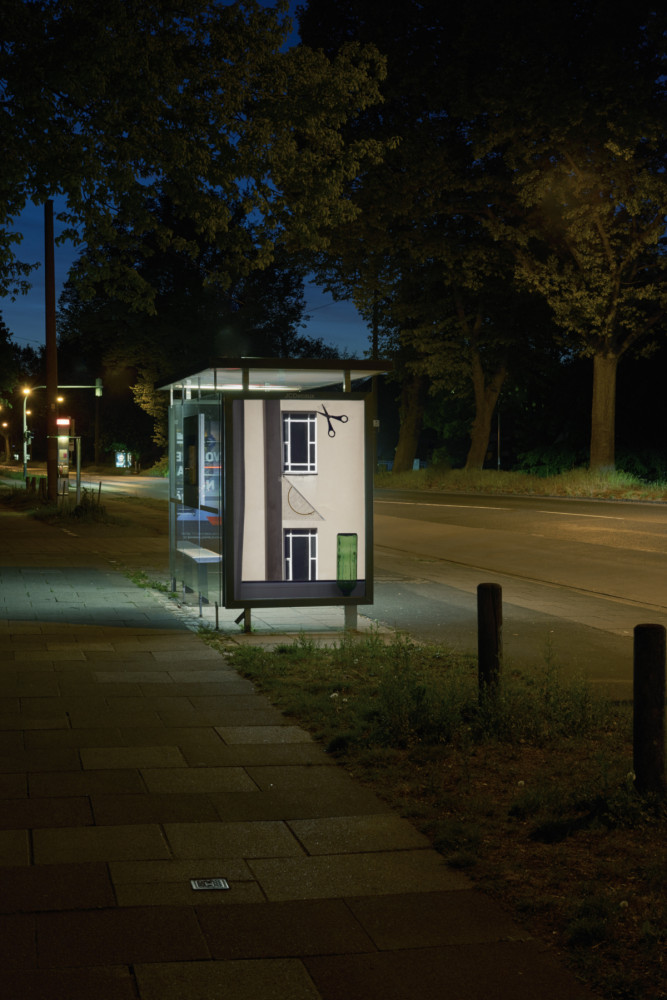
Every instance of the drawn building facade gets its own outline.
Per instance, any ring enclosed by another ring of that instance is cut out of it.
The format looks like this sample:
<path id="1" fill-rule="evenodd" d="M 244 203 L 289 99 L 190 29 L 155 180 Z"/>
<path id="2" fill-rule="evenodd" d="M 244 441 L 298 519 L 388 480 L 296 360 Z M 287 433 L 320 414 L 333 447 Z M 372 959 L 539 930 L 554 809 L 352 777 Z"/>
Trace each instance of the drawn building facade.
<path id="1" fill-rule="evenodd" d="M 307 581 L 309 596 L 336 597 L 363 596 L 366 571 L 365 434 L 365 400 L 339 397 L 314 400 L 288 399 L 240 400 L 234 403 L 238 441 L 234 476 L 245 480 L 235 504 L 237 551 L 241 590 L 248 596 L 269 593 L 265 584 L 276 582 L 294 585 L 281 591 L 301 592 Z"/>

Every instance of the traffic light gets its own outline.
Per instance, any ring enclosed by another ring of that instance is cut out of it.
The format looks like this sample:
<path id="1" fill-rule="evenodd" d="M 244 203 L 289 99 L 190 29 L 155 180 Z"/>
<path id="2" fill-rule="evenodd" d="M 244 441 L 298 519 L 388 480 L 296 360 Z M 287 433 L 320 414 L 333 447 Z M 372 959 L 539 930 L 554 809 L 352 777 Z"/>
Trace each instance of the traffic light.
<path id="1" fill-rule="evenodd" d="M 95 380 L 95 397 L 101 397 L 103 393 L 103 386 L 102 379 L 98 377 Z"/>

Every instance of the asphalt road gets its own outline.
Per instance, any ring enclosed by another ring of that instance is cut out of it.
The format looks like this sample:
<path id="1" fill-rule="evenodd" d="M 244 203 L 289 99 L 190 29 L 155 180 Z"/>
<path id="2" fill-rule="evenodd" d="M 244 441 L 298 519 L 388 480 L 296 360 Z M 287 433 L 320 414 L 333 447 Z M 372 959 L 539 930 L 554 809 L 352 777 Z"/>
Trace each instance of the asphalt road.
<path id="1" fill-rule="evenodd" d="M 490 581 L 502 585 L 505 653 L 507 666 L 541 670 L 549 659 L 569 674 L 580 674 L 602 685 L 616 696 L 630 697 L 632 678 L 632 638 L 635 625 L 649 621 L 667 625 L 667 505 L 519 497 L 495 497 L 377 491 L 375 502 L 375 605 L 368 611 L 379 621 L 464 652 L 476 652 L 477 584 Z"/>
<path id="2" fill-rule="evenodd" d="M 169 496 L 169 479 L 131 474 L 107 477 L 82 473 L 81 482 L 83 487 L 97 490 L 102 483 L 102 495 L 109 494 L 121 494 L 167 500 Z"/>

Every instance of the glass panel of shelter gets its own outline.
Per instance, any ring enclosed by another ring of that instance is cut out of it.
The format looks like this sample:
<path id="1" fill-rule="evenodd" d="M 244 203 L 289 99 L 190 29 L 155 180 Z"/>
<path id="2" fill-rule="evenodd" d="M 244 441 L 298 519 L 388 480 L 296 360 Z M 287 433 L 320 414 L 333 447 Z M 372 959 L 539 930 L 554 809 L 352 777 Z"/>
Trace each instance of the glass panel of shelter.
<path id="1" fill-rule="evenodd" d="M 220 397 L 210 393 L 209 398 L 183 399 L 180 405 L 172 406 L 170 414 L 170 574 L 173 581 L 177 580 L 204 599 L 219 603 L 221 595 L 222 529 L 222 418 Z"/>

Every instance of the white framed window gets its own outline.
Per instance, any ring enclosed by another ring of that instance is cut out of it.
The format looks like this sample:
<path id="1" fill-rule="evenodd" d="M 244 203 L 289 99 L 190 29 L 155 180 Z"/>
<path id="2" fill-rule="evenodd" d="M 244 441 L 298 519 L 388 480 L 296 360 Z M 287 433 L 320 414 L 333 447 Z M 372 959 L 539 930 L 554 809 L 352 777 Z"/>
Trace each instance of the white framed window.
<path id="1" fill-rule="evenodd" d="M 301 411 L 286 411 L 282 413 L 283 436 L 283 469 L 284 473 L 301 474 L 317 474 L 317 424 L 315 412 Z"/>
<path id="2" fill-rule="evenodd" d="M 284 529 L 284 538 L 285 580 L 290 581 L 309 581 L 317 579 L 317 529 Z"/>

